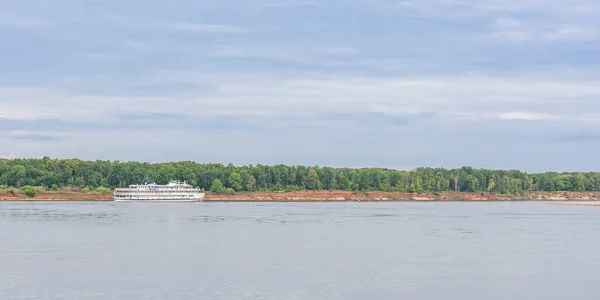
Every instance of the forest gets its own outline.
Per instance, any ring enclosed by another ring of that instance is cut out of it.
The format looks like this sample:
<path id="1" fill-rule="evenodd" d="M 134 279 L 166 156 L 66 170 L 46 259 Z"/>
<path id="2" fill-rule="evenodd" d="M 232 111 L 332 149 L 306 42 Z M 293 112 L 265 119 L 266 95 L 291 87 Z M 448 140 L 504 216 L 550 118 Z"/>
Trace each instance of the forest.
<path id="1" fill-rule="evenodd" d="M 532 191 L 600 191 L 600 173 L 590 172 L 557 173 L 553 172 L 529 174 L 518 170 L 493 170 L 465 167 L 453 169 L 433 168 L 423 167 L 408 171 L 379 168 L 339 168 L 315 166 L 257 165 L 239 166 L 210 163 L 203 164 L 189 161 L 161 163 L 107 161 L 86 161 L 78 159 L 53 159 L 45 157 L 40 159 L 0 159 L 0 185 L 7 187 L 43 187 L 56 190 L 62 187 L 78 187 L 90 190 L 123 187 L 132 184 L 156 183 L 164 184 L 171 180 L 184 180 L 206 191 L 221 192 L 325 190 L 419 192 L 484 192 L 506 194 L 516 194 Z"/>

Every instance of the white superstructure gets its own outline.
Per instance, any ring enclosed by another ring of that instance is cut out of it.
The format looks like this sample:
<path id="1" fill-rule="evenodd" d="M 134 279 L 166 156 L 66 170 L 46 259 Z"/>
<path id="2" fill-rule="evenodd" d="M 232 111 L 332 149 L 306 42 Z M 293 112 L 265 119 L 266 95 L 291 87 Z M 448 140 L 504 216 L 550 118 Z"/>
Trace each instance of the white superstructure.
<path id="1" fill-rule="evenodd" d="M 158 185 L 154 183 L 141 185 L 131 185 L 127 188 L 116 188 L 114 192 L 114 201 L 153 201 L 176 202 L 195 202 L 200 201 L 204 198 L 205 194 L 198 189 L 188 184 L 187 182 L 172 181 L 165 185 Z"/>

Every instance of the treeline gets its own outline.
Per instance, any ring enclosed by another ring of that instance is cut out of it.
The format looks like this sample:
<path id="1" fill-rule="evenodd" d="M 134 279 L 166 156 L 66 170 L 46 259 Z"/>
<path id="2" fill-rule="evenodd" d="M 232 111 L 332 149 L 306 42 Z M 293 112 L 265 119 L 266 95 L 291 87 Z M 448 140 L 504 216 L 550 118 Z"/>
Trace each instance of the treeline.
<path id="1" fill-rule="evenodd" d="M 147 163 L 110 161 L 85 161 L 77 159 L 51 159 L 46 157 L 41 159 L 0 159 L 0 184 L 10 187 L 39 186 L 54 189 L 67 186 L 93 189 L 122 187 L 132 184 L 155 183 L 164 184 L 171 180 L 186 180 L 191 184 L 207 191 L 220 192 L 251 191 L 343 190 L 362 191 L 437 192 L 481 192 L 517 194 L 528 191 L 600 191 L 600 173 L 557 173 L 553 172 L 530 174 L 516 170 L 491 170 L 466 167 L 455 169 L 431 168 L 420 168 L 410 171 L 403 171 L 381 168 L 363 168 L 355 169 L 312 166 L 260 165 L 238 166 L 218 164 L 201 164 L 193 162 Z"/>

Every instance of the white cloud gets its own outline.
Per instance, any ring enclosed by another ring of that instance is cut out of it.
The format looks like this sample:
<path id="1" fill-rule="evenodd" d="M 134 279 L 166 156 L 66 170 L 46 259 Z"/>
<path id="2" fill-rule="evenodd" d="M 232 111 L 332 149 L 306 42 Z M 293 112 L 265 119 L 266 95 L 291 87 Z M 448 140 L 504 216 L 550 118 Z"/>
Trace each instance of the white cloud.
<path id="1" fill-rule="evenodd" d="M 5 132 L 0 132 L 0 138 L 14 140 L 23 140 L 39 142 L 57 141 L 61 140 L 66 136 L 73 135 L 71 134 L 66 134 L 53 132 L 49 133 L 45 131 L 37 131 L 15 130 Z"/>
<path id="2" fill-rule="evenodd" d="M 513 111 L 511 112 L 505 112 L 497 114 L 501 120 L 514 120 L 537 121 L 556 121 L 586 123 L 596 123 L 600 122 L 600 113 L 589 113 L 583 112 L 572 114 L 574 113 L 557 113 L 553 114 L 545 113 L 541 113 L 522 111 Z"/>
<path id="3" fill-rule="evenodd" d="M 555 0 L 445 0 L 428 1 L 414 0 L 399 1 L 374 0 L 361 3 L 357 5 L 373 8 L 380 13 L 412 16 L 417 12 L 422 16 L 430 19 L 429 23 L 435 25 L 437 20 L 445 20 L 443 24 L 449 24 L 448 29 L 463 22 L 473 22 L 480 23 L 489 20 L 489 31 L 482 31 L 482 35 L 493 41 L 526 42 L 545 42 L 596 41 L 600 39 L 600 2 L 593 0 L 569 0 L 565 1 Z M 473 34 L 481 30 L 477 25 L 467 23 L 474 27 L 470 30 L 450 31 L 455 34 L 472 42 Z M 446 29 L 440 27 L 439 32 Z"/>
<path id="4" fill-rule="evenodd" d="M 515 42 L 526 42 L 530 41 L 553 42 L 580 41 L 594 41 L 600 39 L 600 30 L 588 28 L 581 28 L 573 25 L 557 26 L 553 26 L 550 28 L 536 28 L 532 26 L 521 26 L 520 25 L 506 28 L 492 32 L 489 36 L 493 39 L 504 40 Z"/>
<path id="5" fill-rule="evenodd" d="M 514 42 L 539 41 L 544 42 L 581 41 L 592 41 L 600 38 L 600 31 L 597 26 L 599 24 L 587 23 L 577 24 L 577 20 L 569 20 L 570 23 L 565 23 L 560 19 L 549 18 L 535 19 L 519 19 L 503 16 L 497 18 L 493 23 L 491 27 L 492 31 L 489 35 L 492 39 L 506 40 Z"/>
<path id="6" fill-rule="evenodd" d="M 526 112 L 514 111 L 516 112 L 512 112 L 500 113 L 498 114 L 499 118 L 505 120 L 527 120 L 532 121 L 545 120 L 549 120 L 555 118 L 552 115 L 544 113 L 536 113 Z"/>
<path id="7" fill-rule="evenodd" d="M 0 118 L 17 120 L 19 119 L 26 120 L 50 118 L 56 117 L 58 116 L 46 110 L 47 103 L 56 99 L 61 94 L 54 90 L 35 87 L 4 87 L 0 86 Z"/>
<path id="8" fill-rule="evenodd" d="M 262 58 L 274 60 L 299 61 L 303 59 L 298 55 L 298 51 L 294 51 L 283 47 L 276 49 L 265 47 L 244 47 L 229 45 L 216 45 L 208 48 L 205 55 L 210 58 L 244 58 L 248 59 L 257 58 Z"/>
<path id="9" fill-rule="evenodd" d="M 362 52 L 361 51 L 353 47 L 343 46 L 338 46 L 336 47 L 329 47 L 322 50 L 324 53 L 332 55 L 352 55 L 359 54 Z"/>
<path id="10" fill-rule="evenodd" d="M 83 58 L 90 60 L 100 61 L 104 61 L 113 60 L 118 58 L 118 55 L 112 54 L 113 53 L 93 52 L 79 52 L 74 54 L 75 56 Z"/>
<path id="11" fill-rule="evenodd" d="M 38 119 L 53 118 L 57 115 L 47 114 L 40 111 L 37 112 L 26 109 L 16 109 L 0 105 L 2 108 L 0 112 L 0 118 L 18 120 L 33 120 Z"/>
<path id="12" fill-rule="evenodd" d="M 305 46 L 301 47 L 295 46 L 283 45 L 269 46 L 265 45 L 255 46 L 245 46 L 225 44 L 208 46 L 203 52 L 207 58 L 220 58 L 265 59 L 275 61 L 283 61 L 305 65 L 316 66 L 332 66 L 337 64 L 350 65 L 354 66 L 364 61 L 360 58 L 356 58 L 351 60 L 347 57 L 356 57 L 363 52 L 355 48 L 348 46 L 331 46 L 333 47 Z M 336 62 L 337 58 L 343 58 Z"/>
<path id="13" fill-rule="evenodd" d="M 394 9 L 410 9 L 428 13 L 445 14 L 449 18 L 453 18 L 451 11 L 477 12 L 498 13 L 515 13 L 532 12 L 546 14 L 586 14 L 597 13 L 600 6 L 595 0 L 434 0 L 430 1 L 416 0 L 393 1 L 383 0 L 372 0 L 363 4 L 387 10 Z"/>
<path id="14" fill-rule="evenodd" d="M 206 24 L 189 22 L 179 21 L 173 22 L 165 22 L 164 25 L 167 28 L 179 31 L 202 32 L 225 33 L 245 33 L 250 31 L 245 28 L 237 26 L 226 25 L 216 24 Z"/>
<path id="15" fill-rule="evenodd" d="M 320 0 L 257 0 L 261 5 L 268 6 L 312 6 L 319 7 L 324 5 L 324 2 Z"/>
<path id="16" fill-rule="evenodd" d="M 136 18 L 128 15 L 110 14 L 102 15 L 90 15 L 89 18 L 73 18 L 75 17 L 61 18 L 32 17 L 7 17 L 0 16 L 0 26 L 4 26 L 18 28 L 25 28 L 48 27 L 58 25 L 83 26 L 87 26 L 91 25 L 96 26 L 110 25 L 133 30 L 156 31 L 173 31 L 186 32 L 209 33 L 247 33 L 251 31 L 247 28 L 225 24 L 220 24 L 193 22 L 181 20 L 163 20 Z"/>
<path id="17" fill-rule="evenodd" d="M 0 154 L 0 159 L 12 159 L 19 158 L 19 156 L 18 156 L 13 153 L 10 153 L 6 154 Z"/>
<path id="18" fill-rule="evenodd" d="M 65 120 L 76 120 L 84 122 L 94 120 L 109 122 L 120 113 L 151 113 L 186 114 L 200 117 L 224 115 L 241 116 L 315 116 L 326 114 L 375 112 L 396 115 L 434 113 L 438 121 L 503 119 L 508 120 L 553 120 L 574 122 L 596 120 L 594 108 L 600 96 L 600 82 L 527 76 L 503 77 L 488 77 L 478 76 L 373 78 L 361 77 L 332 78 L 324 77 L 301 77 L 279 78 L 275 76 L 255 75 L 230 76 L 201 73 L 177 73 L 149 74 L 151 79 L 164 84 L 208 85 L 212 87 L 204 92 L 158 94 L 154 96 L 98 96 L 39 89 L 0 89 L 0 107 L 3 116 L 9 118 L 38 118 L 52 116 Z"/>
<path id="19" fill-rule="evenodd" d="M 556 29 L 543 32 L 540 35 L 542 39 L 550 41 L 592 41 L 600 39 L 600 30 L 597 28 L 582 28 L 575 26 L 563 26 L 565 27 L 554 28 Z"/>
<path id="20" fill-rule="evenodd" d="M 22 17 L 0 17 L 0 26 L 4 26 L 18 28 L 26 28 L 47 27 L 56 24 L 55 20 L 46 19 L 44 18 Z"/>
<path id="21" fill-rule="evenodd" d="M 107 14 L 100 17 L 95 23 L 99 22 L 132 30 L 157 31 L 166 30 L 170 31 L 191 32 L 218 33 L 245 33 L 250 31 L 246 28 L 227 24 L 218 24 L 197 22 L 193 22 L 182 20 L 162 20 L 138 18 L 126 15 L 112 14 Z"/>

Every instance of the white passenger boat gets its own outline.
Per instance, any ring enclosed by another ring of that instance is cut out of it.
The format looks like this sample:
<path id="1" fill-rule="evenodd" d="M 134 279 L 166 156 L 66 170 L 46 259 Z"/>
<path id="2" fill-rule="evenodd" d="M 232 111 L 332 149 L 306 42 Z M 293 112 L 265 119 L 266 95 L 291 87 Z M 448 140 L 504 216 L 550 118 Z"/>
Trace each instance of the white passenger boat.
<path id="1" fill-rule="evenodd" d="M 202 201 L 205 195 L 201 190 L 190 185 L 186 182 L 172 181 L 165 185 L 159 185 L 155 183 L 140 185 L 131 185 L 127 188 L 116 188 L 114 191 L 114 201 L 124 201 L 133 202 L 137 201 L 152 202 L 197 202 Z"/>

